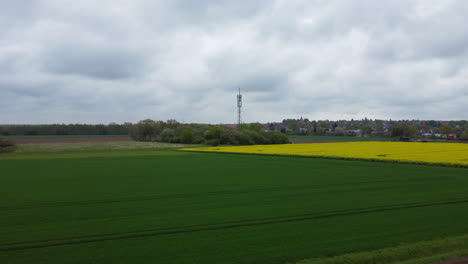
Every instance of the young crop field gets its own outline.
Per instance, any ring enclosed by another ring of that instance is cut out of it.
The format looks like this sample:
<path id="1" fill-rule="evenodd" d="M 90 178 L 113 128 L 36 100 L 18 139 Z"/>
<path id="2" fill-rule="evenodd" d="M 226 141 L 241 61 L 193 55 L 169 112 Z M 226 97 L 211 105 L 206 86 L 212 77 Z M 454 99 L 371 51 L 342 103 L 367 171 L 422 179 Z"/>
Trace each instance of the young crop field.
<path id="1" fill-rule="evenodd" d="M 419 258 L 432 254 L 462 255 L 468 242 L 468 169 L 462 168 L 343 160 L 255 155 L 151 150 L 115 150 L 107 152 L 73 152 L 65 159 L 66 153 L 45 153 L 5 154 L 0 161 L 0 263 L 204 263 L 258 263 L 271 264 L 303 262 L 308 263 L 339 263 L 340 258 L 357 260 L 349 263 L 378 263 L 360 261 L 380 255 L 383 263 L 412 259 L 411 252 Z"/>
<path id="2" fill-rule="evenodd" d="M 319 142 L 345 142 L 368 141 L 395 141 L 395 139 L 394 138 L 386 137 L 374 137 L 376 136 L 368 137 L 346 136 L 327 136 L 305 135 L 291 135 L 289 136 L 288 136 L 291 141 L 296 143 Z"/>
<path id="3" fill-rule="evenodd" d="M 468 166 L 468 144 L 458 143 L 426 143 L 404 142 L 341 142 L 339 143 L 294 144 L 280 145 L 263 145 L 223 147 L 187 148 L 183 150 L 190 151 L 221 152 L 226 153 L 257 154 L 276 155 L 299 156 L 337 158 L 388 161 L 399 162 L 452 165 L 459 166 Z"/>

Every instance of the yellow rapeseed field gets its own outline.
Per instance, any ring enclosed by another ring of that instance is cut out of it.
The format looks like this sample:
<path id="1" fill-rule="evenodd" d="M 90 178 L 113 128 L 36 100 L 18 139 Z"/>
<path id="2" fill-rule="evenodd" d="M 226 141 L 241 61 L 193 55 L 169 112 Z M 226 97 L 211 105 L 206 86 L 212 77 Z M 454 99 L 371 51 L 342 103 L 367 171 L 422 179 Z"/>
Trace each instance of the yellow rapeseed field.
<path id="1" fill-rule="evenodd" d="M 189 151 L 223 152 L 228 153 L 238 153 L 261 154 L 279 155 L 300 156 L 325 157 L 376 160 L 381 160 L 405 162 L 427 163 L 461 165 L 468 166 L 468 144 L 458 143 L 427 143 L 405 142 L 341 142 L 339 143 L 323 143 L 301 144 L 267 145 L 216 147 L 190 148 L 182 149 Z"/>

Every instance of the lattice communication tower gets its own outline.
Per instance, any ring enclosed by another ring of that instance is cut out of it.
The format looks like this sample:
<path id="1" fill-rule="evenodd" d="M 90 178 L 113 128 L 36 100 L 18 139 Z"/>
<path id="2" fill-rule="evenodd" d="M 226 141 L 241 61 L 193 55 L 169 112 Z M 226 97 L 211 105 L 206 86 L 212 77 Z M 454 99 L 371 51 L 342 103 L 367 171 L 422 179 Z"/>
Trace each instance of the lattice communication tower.
<path id="1" fill-rule="evenodd" d="M 240 125 L 242 121 L 241 116 L 242 100 L 242 96 L 240 92 L 240 88 L 239 87 L 239 92 L 237 96 L 237 104 L 238 112 L 237 110 L 238 114 L 238 124 Z"/>

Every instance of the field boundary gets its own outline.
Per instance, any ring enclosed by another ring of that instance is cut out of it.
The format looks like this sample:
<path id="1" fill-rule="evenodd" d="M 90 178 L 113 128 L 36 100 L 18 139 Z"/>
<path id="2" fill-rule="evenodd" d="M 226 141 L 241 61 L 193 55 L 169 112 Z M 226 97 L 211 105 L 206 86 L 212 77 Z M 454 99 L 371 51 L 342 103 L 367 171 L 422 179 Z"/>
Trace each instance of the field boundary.
<path id="1" fill-rule="evenodd" d="M 430 240 L 425 240 L 412 243 L 404 243 L 396 246 L 367 251 L 356 252 L 330 257 L 303 259 L 294 264 L 341 264 L 343 263 L 354 264 L 422 264 L 433 263 L 437 261 L 450 260 L 468 255 L 468 234 L 463 235 L 446 237 Z M 444 262 L 436 262 L 441 264 Z"/>
<path id="2" fill-rule="evenodd" d="M 340 160 L 360 161 L 377 162 L 397 164 L 425 165 L 443 167 L 468 168 L 468 165 L 461 164 L 445 163 L 428 162 L 412 161 L 388 160 L 377 159 L 367 158 L 354 158 L 348 157 L 328 156 L 306 155 L 277 154 L 263 153 L 243 153 L 237 152 L 219 151 L 193 150 L 180 149 L 176 149 L 177 151 L 190 152 L 207 153 L 224 154 L 245 155 L 268 156 L 286 157 L 307 158 L 318 158 Z"/>

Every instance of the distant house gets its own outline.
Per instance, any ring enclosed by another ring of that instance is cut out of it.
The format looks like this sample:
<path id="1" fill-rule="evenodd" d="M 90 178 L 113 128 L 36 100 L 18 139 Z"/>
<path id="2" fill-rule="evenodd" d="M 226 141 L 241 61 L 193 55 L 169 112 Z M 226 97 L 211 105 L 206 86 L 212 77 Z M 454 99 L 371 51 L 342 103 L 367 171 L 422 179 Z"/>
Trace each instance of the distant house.
<path id="1" fill-rule="evenodd" d="M 350 135 L 359 136 L 357 137 L 362 137 L 363 135 L 363 134 L 362 130 L 358 129 L 354 130 L 347 130 L 348 134 Z"/>
<path id="2" fill-rule="evenodd" d="M 426 138 L 430 138 L 434 135 L 431 133 L 423 133 L 422 136 Z"/>

